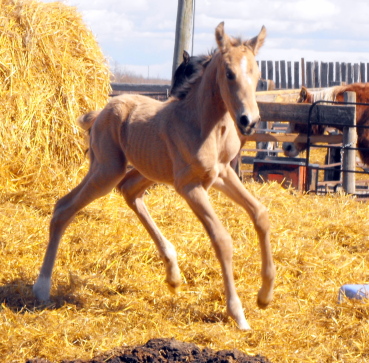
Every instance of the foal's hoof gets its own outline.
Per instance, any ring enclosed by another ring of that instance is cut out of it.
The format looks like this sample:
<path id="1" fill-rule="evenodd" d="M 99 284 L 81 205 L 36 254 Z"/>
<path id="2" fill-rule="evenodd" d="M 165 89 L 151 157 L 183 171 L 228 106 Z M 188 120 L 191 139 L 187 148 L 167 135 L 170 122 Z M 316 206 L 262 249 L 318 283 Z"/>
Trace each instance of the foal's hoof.
<path id="1" fill-rule="evenodd" d="M 260 295 L 261 295 L 260 291 L 259 291 L 257 299 L 257 304 L 260 309 L 266 309 L 271 301 L 272 299 L 272 297 L 264 299 L 262 299 Z"/>
<path id="2" fill-rule="evenodd" d="M 42 302 L 46 302 L 50 300 L 50 293 L 51 283 L 50 279 L 45 278 L 41 276 L 37 280 L 33 287 L 33 293 L 37 300 L 41 301 Z"/>
<path id="3" fill-rule="evenodd" d="M 181 288 L 180 284 L 178 285 L 172 285 L 167 282 L 168 288 L 170 292 L 174 294 L 178 294 L 180 292 Z"/>
<path id="4" fill-rule="evenodd" d="M 250 331 L 252 330 L 250 326 L 246 320 L 245 321 L 238 323 L 238 328 L 243 331 Z"/>
<path id="5" fill-rule="evenodd" d="M 261 309 L 266 309 L 268 307 L 269 303 L 267 303 L 261 302 L 258 298 L 257 303 L 258 307 Z"/>

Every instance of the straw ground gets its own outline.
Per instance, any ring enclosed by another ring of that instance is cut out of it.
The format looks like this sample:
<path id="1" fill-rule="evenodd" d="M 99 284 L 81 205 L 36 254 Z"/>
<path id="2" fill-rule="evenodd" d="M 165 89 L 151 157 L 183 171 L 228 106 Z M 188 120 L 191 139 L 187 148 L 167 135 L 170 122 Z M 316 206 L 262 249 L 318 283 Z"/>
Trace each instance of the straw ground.
<path id="1" fill-rule="evenodd" d="M 274 303 L 265 311 L 257 309 L 255 302 L 259 276 L 260 262 L 257 239 L 252 224 L 240 208 L 231 204 L 218 193 L 212 193 L 212 202 L 235 241 L 235 271 L 238 290 L 254 330 L 250 333 L 239 332 L 231 320 L 227 320 L 219 267 L 202 227 L 181 199 L 170 189 L 164 186 L 150 188 L 146 201 L 163 233 L 177 246 L 184 283 L 181 294 L 171 295 L 165 286 L 163 267 L 152 242 L 129 208 L 125 206 L 120 195 L 113 193 L 87 207 L 68 229 L 59 252 L 52 291 L 52 304 L 37 307 L 31 293 L 31 287 L 44 252 L 52 204 L 67 190 L 56 190 L 50 187 L 50 193 L 22 192 L 2 192 L 0 213 L 1 317 L 0 355 L 3 361 L 20 361 L 37 356 L 45 357 L 54 362 L 64 359 L 90 358 L 99 352 L 123 345 L 145 344 L 150 338 L 169 337 L 218 350 L 236 348 L 248 354 L 260 354 L 275 362 L 364 362 L 369 360 L 369 309 L 366 303 L 348 301 L 337 305 L 338 288 L 345 283 L 368 283 L 368 205 L 342 195 L 321 197 L 296 194 L 275 184 L 258 184 L 249 181 L 246 186 L 268 206 L 273 228 L 272 241 L 278 276 Z"/>

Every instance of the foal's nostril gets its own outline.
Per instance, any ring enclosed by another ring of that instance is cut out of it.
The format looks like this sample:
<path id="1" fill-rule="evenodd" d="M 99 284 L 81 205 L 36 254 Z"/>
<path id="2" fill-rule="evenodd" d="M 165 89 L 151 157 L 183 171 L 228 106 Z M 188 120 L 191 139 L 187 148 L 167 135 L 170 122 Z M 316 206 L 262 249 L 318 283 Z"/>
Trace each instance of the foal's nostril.
<path id="1" fill-rule="evenodd" d="M 241 125 L 245 127 L 249 126 L 250 122 L 249 118 L 245 115 L 243 115 L 241 116 L 239 121 Z"/>

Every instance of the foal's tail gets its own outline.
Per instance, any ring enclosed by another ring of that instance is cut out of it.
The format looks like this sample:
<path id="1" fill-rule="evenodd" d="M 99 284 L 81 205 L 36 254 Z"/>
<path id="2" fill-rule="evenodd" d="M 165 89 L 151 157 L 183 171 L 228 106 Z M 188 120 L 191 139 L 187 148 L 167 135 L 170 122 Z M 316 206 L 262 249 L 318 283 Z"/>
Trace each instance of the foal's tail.
<path id="1" fill-rule="evenodd" d="M 77 123 L 82 129 L 86 131 L 85 136 L 85 140 L 86 146 L 85 155 L 90 153 L 89 152 L 90 136 L 90 131 L 96 119 L 100 113 L 101 111 L 99 110 L 97 111 L 91 111 L 88 113 L 81 116 L 77 119 Z"/>
<path id="2" fill-rule="evenodd" d="M 99 111 L 91 111 L 88 113 L 81 116 L 77 119 L 77 123 L 82 129 L 86 131 L 90 131 L 91 128 L 99 114 L 100 114 L 101 110 L 97 110 Z"/>

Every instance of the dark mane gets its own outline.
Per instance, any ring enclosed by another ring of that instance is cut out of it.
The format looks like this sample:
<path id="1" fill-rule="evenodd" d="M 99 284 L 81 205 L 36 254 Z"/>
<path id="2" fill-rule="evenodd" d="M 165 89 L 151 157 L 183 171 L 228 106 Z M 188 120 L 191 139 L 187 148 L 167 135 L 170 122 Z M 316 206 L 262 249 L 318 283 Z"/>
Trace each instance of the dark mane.
<path id="1" fill-rule="evenodd" d="M 187 95 L 193 84 L 202 76 L 205 69 L 212 59 L 213 55 L 217 52 L 213 50 L 206 55 L 194 56 L 189 57 L 188 54 L 184 54 L 184 58 L 183 62 L 179 65 L 173 77 L 173 84 L 170 92 L 171 96 L 175 97 L 179 99 L 184 99 Z"/>

